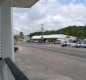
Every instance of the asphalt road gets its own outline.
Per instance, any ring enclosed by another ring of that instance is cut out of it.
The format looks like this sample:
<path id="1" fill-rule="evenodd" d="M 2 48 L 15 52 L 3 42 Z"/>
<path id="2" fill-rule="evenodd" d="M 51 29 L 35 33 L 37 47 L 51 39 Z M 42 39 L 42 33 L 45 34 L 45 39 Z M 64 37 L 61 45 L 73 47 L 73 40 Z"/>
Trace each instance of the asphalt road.
<path id="1" fill-rule="evenodd" d="M 16 63 L 20 68 L 27 76 L 31 80 L 86 80 L 86 49 L 80 48 L 63 47 L 59 46 L 61 45 L 49 44 L 43 44 L 35 43 L 37 44 L 31 43 L 21 43 L 18 45 L 20 49 L 19 48 L 18 55 L 16 52 L 15 56 L 16 55 L 15 59 L 16 57 Z"/>
<path id="2" fill-rule="evenodd" d="M 52 52 L 60 53 L 65 55 L 69 55 L 69 56 L 78 57 L 78 58 L 83 58 L 86 59 L 86 48 L 83 49 L 83 48 L 71 48 L 71 47 L 69 48 L 68 47 L 65 48 L 65 47 L 61 47 L 60 45 L 58 47 L 57 44 L 51 44 L 51 45 L 47 44 L 48 46 L 46 46 L 46 44 L 42 44 L 42 43 L 32 43 L 31 45 L 28 45 L 28 44 L 23 44 L 23 46 L 32 47 L 32 48 L 41 49 L 41 50 L 51 51 Z M 53 46 L 56 46 L 56 47 L 53 47 Z M 54 45 L 52 46 L 52 45 Z"/>

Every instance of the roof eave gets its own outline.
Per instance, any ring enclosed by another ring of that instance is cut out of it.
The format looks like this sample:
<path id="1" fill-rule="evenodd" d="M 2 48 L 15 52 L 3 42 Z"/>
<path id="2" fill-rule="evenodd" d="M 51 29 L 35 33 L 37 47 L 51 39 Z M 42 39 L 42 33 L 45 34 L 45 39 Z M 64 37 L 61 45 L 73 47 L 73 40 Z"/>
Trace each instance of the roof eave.
<path id="1" fill-rule="evenodd" d="M 17 1 L 13 0 L 12 3 L 12 7 L 16 7 L 23 8 L 31 8 L 34 4 L 38 2 L 40 0 L 32 0 L 34 1 L 30 0 L 27 0 L 27 1 L 26 5 L 25 3 L 19 3 L 18 0 Z"/>

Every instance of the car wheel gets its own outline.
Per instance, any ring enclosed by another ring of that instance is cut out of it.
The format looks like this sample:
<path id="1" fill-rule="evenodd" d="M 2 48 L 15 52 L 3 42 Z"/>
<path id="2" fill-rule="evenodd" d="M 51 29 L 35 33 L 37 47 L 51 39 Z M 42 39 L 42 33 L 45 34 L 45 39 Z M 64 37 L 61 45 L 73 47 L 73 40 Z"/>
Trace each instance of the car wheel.
<path id="1" fill-rule="evenodd" d="M 81 44 L 79 47 L 82 48 Z"/>

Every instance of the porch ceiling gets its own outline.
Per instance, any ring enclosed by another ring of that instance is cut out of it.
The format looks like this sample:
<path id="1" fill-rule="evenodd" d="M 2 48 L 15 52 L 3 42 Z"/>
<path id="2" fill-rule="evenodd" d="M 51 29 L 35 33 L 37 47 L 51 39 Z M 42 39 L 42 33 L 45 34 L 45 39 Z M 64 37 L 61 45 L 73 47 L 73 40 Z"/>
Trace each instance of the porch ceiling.
<path id="1" fill-rule="evenodd" d="M 12 0 L 12 7 L 18 7 L 25 8 L 29 8 L 34 5 L 37 1 L 40 1 L 38 0 Z"/>
<path id="2" fill-rule="evenodd" d="M 39 1 L 40 0 L 12 0 L 12 5 L 11 3 L 12 7 L 18 7 L 25 8 L 29 8 L 35 4 L 35 3 Z M 1 4 L 1 0 L 0 1 L 0 6 Z"/>

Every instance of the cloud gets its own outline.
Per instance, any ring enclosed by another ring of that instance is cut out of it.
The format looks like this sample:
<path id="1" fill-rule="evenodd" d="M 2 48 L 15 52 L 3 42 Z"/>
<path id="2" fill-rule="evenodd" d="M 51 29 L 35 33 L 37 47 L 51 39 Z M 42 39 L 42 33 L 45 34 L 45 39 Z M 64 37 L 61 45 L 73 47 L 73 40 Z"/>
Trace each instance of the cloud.
<path id="1" fill-rule="evenodd" d="M 44 29 L 46 30 L 50 30 L 54 29 L 54 30 L 69 26 L 70 25 L 86 25 L 86 5 L 82 3 L 79 2 L 78 4 L 76 0 L 70 0 L 70 2 L 66 2 L 69 4 L 64 4 L 60 1 L 62 0 L 58 1 L 60 0 L 41 0 L 31 8 L 27 9 L 29 8 L 24 9 L 26 8 L 14 8 L 13 11 L 14 12 L 13 15 L 13 22 L 15 26 L 16 26 L 22 31 L 26 34 L 28 34 L 32 32 L 39 31 L 40 31 L 42 26 L 40 25 L 43 24 L 44 24 Z"/>

